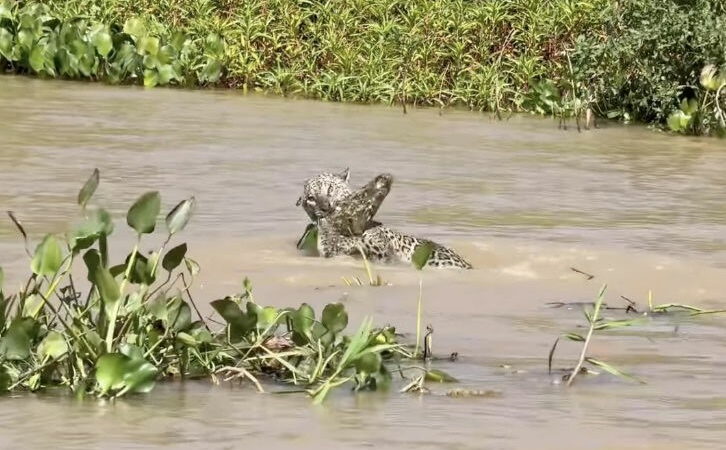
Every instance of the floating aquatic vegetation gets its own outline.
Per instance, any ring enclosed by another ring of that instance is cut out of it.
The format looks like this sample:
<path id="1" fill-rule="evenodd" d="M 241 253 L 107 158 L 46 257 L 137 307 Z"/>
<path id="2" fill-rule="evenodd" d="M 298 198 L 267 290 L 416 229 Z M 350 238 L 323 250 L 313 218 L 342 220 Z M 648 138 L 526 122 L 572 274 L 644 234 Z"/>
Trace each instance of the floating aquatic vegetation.
<path id="1" fill-rule="evenodd" d="M 576 333 L 567 333 L 557 338 L 550 350 L 548 358 L 548 371 L 552 374 L 552 364 L 556 348 L 561 338 L 563 337 L 571 341 L 582 343 L 582 347 L 578 361 L 575 367 L 566 374 L 563 378 L 567 386 L 570 386 L 575 380 L 578 375 L 585 373 L 598 373 L 584 366 L 587 363 L 619 377 L 629 379 L 641 383 L 645 382 L 601 360 L 593 358 L 587 354 L 589 345 L 593 337 L 595 331 L 600 331 L 629 326 L 636 324 L 638 320 L 628 320 L 606 321 L 601 318 L 600 314 L 607 286 L 603 285 L 595 301 L 593 310 L 591 312 L 585 311 L 584 313 L 589 325 L 586 336 Z"/>
<path id="2" fill-rule="evenodd" d="M 386 365 L 410 358 L 410 352 L 398 342 L 393 327 L 375 328 L 367 318 L 352 336 L 345 335 L 349 318 L 342 303 L 328 303 L 318 316 L 308 303 L 295 308 L 263 307 L 256 302 L 249 279 L 244 279 L 242 292 L 210 303 L 225 323 L 213 330 L 215 321 L 203 318 L 189 290 L 201 268 L 188 254 L 186 242 L 170 247 L 172 239 L 182 232 L 193 214 L 195 203 L 194 196 L 180 202 L 164 217 L 164 240 L 157 250 L 147 252 L 143 249 L 147 236 L 160 232 L 158 225 L 162 204 L 160 193 L 154 190 L 141 195 L 128 210 L 125 221 L 137 236 L 131 251 L 120 264 L 112 264 L 109 238 L 115 229 L 111 216 L 106 210 L 89 205 L 100 181 L 100 174 L 96 170 L 77 195 L 82 221 L 67 235 L 47 234 L 29 255 L 31 274 L 18 293 L 7 295 L 0 269 L 0 392 L 21 389 L 34 391 L 51 386 L 66 386 L 77 393 L 116 397 L 131 393 L 148 392 L 158 380 L 201 377 L 250 380 L 259 391 L 264 391 L 261 378 L 302 386 L 318 403 L 322 401 L 333 387 L 352 382 L 355 390 L 385 388 L 392 378 Z M 83 271 L 89 288 L 83 293 L 72 274 Z M 29 238 L 16 214 L 8 214 L 28 245 Z"/>

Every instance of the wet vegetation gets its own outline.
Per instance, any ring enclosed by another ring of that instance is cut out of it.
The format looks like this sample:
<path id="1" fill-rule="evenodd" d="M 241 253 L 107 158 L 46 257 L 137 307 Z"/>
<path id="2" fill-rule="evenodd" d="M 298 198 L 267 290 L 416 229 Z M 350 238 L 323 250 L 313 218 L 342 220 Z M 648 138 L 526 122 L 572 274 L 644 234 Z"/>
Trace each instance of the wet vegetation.
<path id="1" fill-rule="evenodd" d="M 139 18 L 130 18 L 122 23 L 109 23 L 93 20 L 84 15 L 63 18 L 50 14 L 48 6 L 41 3 L 19 3 L 3 0 L 0 4 L 0 68 L 7 71 L 68 79 L 104 80 L 110 83 L 141 83 L 148 87 L 171 84 L 200 85 L 218 82 L 221 74 L 224 43 L 218 35 L 210 33 L 203 36 L 191 37 L 179 31 L 151 29 Z"/>
<path id="2" fill-rule="evenodd" d="M 46 2 L 2 0 L 0 8 L 0 69 L 63 78 L 81 78 L 130 83 L 200 85 L 216 84 L 249 90 L 340 101 L 446 107 L 455 106 L 494 112 L 500 117 L 509 112 L 524 111 L 558 117 L 562 125 L 575 118 L 578 128 L 591 126 L 595 115 L 619 120 L 648 122 L 690 134 L 724 134 L 724 69 L 726 62 L 726 12 L 721 0 L 637 0 L 626 2 L 611 0 L 516 0 L 419 2 L 411 0 L 336 1 L 253 0 L 246 2 L 206 0 L 51 0 Z"/>
<path id="3" fill-rule="evenodd" d="M 588 330 L 585 336 L 578 333 L 568 333 L 558 338 L 554 343 L 550 351 L 548 358 L 548 371 L 552 374 L 552 365 L 555 352 L 561 337 L 563 337 L 571 341 L 582 343 L 582 348 L 576 366 L 562 377 L 567 386 L 571 386 L 579 374 L 598 373 L 587 367 L 587 365 L 593 366 L 601 369 L 611 374 L 643 383 L 643 381 L 622 371 L 608 363 L 598 359 L 588 356 L 588 348 L 595 331 L 601 331 L 634 325 L 638 323 L 639 319 L 625 320 L 604 320 L 601 316 L 601 311 L 606 290 L 606 286 L 603 286 L 600 291 L 594 304 L 592 311 L 583 311 L 588 324 Z"/>
<path id="4" fill-rule="evenodd" d="M 254 299 L 251 283 L 246 279 L 241 293 L 210 302 L 222 322 L 203 318 L 189 290 L 201 268 L 189 257 L 186 243 L 170 244 L 189 222 L 195 206 L 194 197 L 179 202 L 166 216 L 163 243 L 153 252 L 142 249 L 157 230 L 162 198 L 156 190 L 143 194 L 129 209 L 125 220 L 137 237 L 133 249 L 123 260 L 114 265 L 109 239 L 115 227 L 106 210 L 88 206 L 101 178 L 96 170 L 77 195 L 82 217 L 80 224 L 64 236 L 47 234 L 31 253 L 27 233 L 15 213 L 8 213 L 24 240 L 32 272 L 19 293 L 9 294 L 2 287 L 2 270 L 0 274 L 0 391 L 34 390 L 63 385 L 77 393 L 116 397 L 130 393 L 150 391 L 157 380 L 210 377 L 214 380 L 247 379 L 263 392 L 265 380 L 300 386 L 318 402 L 324 399 L 332 388 L 348 383 L 356 390 L 385 388 L 392 379 L 390 365 L 400 366 L 401 361 L 411 360 L 415 353 L 399 343 L 393 327 L 377 328 L 366 318 L 352 335 L 346 334 L 349 316 L 341 303 L 329 303 L 318 315 L 308 303 L 295 308 L 277 308 L 259 305 Z"/>

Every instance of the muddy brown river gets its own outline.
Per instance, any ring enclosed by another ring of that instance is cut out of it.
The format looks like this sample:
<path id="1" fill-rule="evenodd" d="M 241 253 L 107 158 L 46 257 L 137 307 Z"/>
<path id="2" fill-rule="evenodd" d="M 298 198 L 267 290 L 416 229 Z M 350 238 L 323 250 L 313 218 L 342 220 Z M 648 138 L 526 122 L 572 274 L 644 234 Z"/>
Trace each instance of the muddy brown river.
<path id="1" fill-rule="evenodd" d="M 443 357 L 458 351 L 459 360 L 434 363 L 460 380 L 455 386 L 430 384 L 432 395 L 401 394 L 396 391 L 354 394 L 343 387 L 318 407 L 303 395 L 258 394 L 249 386 L 197 382 L 158 384 L 152 393 L 110 402 L 55 393 L 23 394 L 0 397 L 0 448 L 340 448 L 469 449 L 492 448 L 721 448 L 726 435 L 726 315 L 692 316 L 647 317 L 643 325 L 596 334 L 589 353 L 647 381 L 644 386 L 605 374 L 581 379 L 569 389 L 558 382 L 562 374 L 547 374 L 547 354 L 556 337 L 585 324 L 581 307 L 550 308 L 546 302 L 591 302 L 603 282 L 609 284 L 607 303 L 625 307 L 624 295 L 645 309 L 649 289 L 656 303 L 685 303 L 713 309 L 726 308 L 726 143 L 720 140 L 673 137 L 640 127 L 608 124 L 590 132 L 562 131 L 553 120 L 517 117 L 501 122 L 484 115 L 461 111 L 412 110 L 405 116 L 399 109 L 246 96 L 233 92 L 145 89 L 2 76 L 0 82 L 0 265 L 6 270 L 6 290 L 14 291 L 28 267 L 22 243 L 3 211 L 12 210 L 23 221 L 34 243 L 46 232 L 63 232 L 77 219 L 76 194 L 95 166 L 103 181 L 93 201 L 114 213 L 117 231 L 112 246 L 126 253 L 132 240 L 124 225 L 125 209 L 145 190 L 160 189 L 165 210 L 192 194 L 198 201 L 197 213 L 183 234 L 202 270 L 194 295 L 201 304 L 238 291 L 245 275 L 253 281 L 257 302 L 283 306 L 307 302 L 318 308 L 330 301 L 344 301 L 354 328 L 365 315 L 413 337 L 419 277 L 423 278 L 424 321 L 434 326 L 434 354 Z M 324 169 L 337 170 L 350 166 L 352 183 L 359 186 L 383 170 L 395 174 L 395 185 L 376 218 L 399 230 L 431 238 L 454 247 L 477 267 L 471 271 L 423 270 L 391 265 L 374 267 L 391 286 L 347 286 L 340 277 L 366 277 L 360 262 L 349 258 L 327 260 L 301 256 L 293 245 L 307 222 L 303 210 L 294 206 L 304 179 Z M 556 355 L 555 368 L 574 367 L 580 347 L 565 342 Z M 454 387 L 499 391 L 494 398 L 450 398 L 443 394 Z M 607 310 L 607 318 L 625 318 L 623 311 Z M 595 275 L 591 281 L 570 267 Z"/>

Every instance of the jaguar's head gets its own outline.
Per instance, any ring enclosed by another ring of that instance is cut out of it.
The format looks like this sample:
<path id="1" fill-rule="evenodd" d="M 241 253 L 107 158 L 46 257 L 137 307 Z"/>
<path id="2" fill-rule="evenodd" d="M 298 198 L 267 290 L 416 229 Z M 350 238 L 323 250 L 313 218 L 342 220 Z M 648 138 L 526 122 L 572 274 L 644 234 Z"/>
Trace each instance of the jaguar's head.
<path id="1" fill-rule="evenodd" d="M 304 186 L 303 194 L 297 201 L 297 206 L 302 206 L 312 221 L 315 222 L 322 217 L 327 216 L 333 212 L 339 202 L 349 196 L 352 192 L 348 183 L 349 177 L 349 169 L 347 168 L 341 172 L 337 173 L 325 172 L 317 175 L 307 180 Z"/>

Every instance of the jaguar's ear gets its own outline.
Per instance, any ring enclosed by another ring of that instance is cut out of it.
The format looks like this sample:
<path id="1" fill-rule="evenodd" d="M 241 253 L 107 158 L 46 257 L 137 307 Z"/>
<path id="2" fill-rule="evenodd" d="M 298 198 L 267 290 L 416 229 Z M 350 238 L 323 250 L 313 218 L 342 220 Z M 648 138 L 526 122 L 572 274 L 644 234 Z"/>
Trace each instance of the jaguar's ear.
<path id="1" fill-rule="evenodd" d="M 340 178 L 345 182 L 348 182 L 349 178 L 349 168 L 345 168 L 345 169 L 336 175 Z"/>

